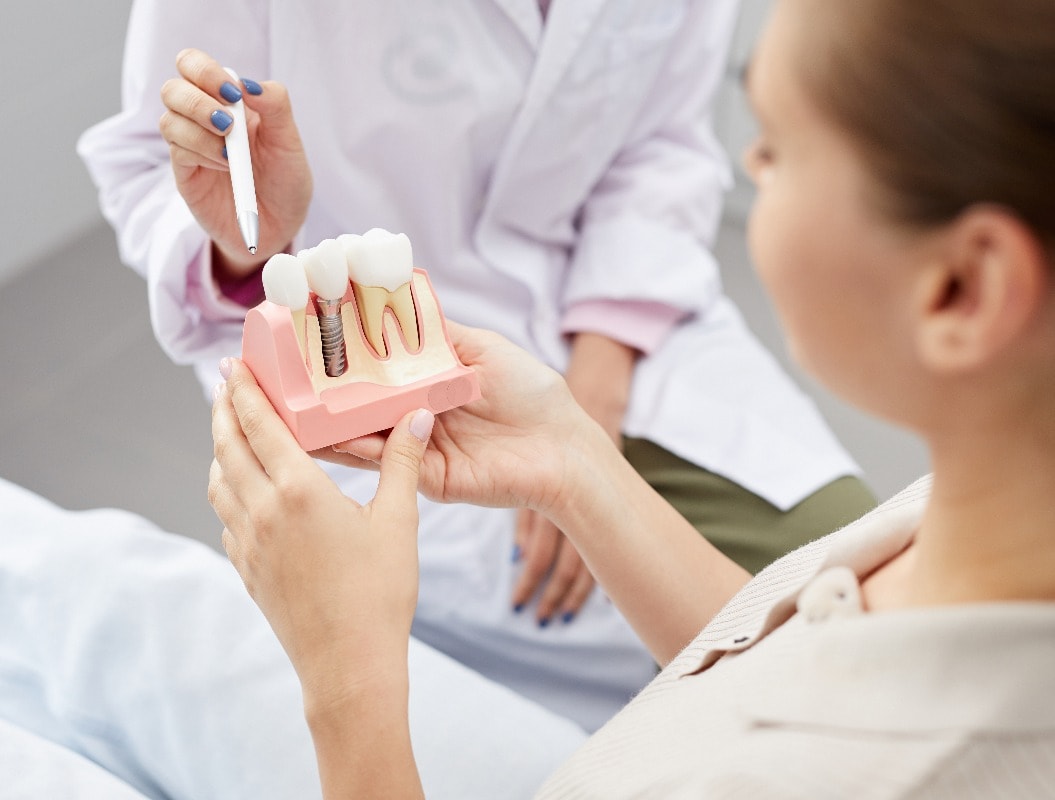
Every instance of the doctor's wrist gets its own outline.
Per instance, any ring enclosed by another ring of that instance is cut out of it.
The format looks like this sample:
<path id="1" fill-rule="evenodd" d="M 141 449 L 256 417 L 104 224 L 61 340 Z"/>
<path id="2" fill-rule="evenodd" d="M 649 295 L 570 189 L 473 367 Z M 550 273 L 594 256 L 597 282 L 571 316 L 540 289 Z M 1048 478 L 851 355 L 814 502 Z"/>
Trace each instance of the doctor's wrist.
<path id="1" fill-rule="evenodd" d="M 210 249 L 210 268 L 211 274 L 220 292 L 229 299 L 248 308 L 256 305 L 264 299 L 262 276 L 263 267 L 273 252 L 263 257 L 246 253 L 243 260 L 241 252 L 233 258 L 213 240 Z M 292 243 L 274 252 L 292 252 Z"/>
<path id="2" fill-rule="evenodd" d="M 256 254 L 250 254 L 242 248 L 242 252 L 236 254 L 223 247 L 214 240 L 211 243 L 211 272 L 218 284 L 233 283 L 244 280 L 262 270 L 263 266 L 271 254 L 261 256 L 260 251 Z"/>

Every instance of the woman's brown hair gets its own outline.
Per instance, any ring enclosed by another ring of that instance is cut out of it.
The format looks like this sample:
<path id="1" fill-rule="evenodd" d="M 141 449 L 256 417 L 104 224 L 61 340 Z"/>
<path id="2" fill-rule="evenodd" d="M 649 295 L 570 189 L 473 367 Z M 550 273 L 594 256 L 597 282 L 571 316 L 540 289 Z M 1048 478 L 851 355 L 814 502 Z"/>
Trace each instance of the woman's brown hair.
<path id="1" fill-rule="evenodd" d="M 855 138 L 878 183 L 880 209 L 894 219 L 908 224 L 928 226 L 949 221 L 972 204 L 993 203 L 1007 208 L 1032 228 L 1051 252 L 1055 252 L 1055 0 L 813 0 L 812 24 L 820 37 L 804 30 L 800 63 L 804 87 L 820 109 Z"/>

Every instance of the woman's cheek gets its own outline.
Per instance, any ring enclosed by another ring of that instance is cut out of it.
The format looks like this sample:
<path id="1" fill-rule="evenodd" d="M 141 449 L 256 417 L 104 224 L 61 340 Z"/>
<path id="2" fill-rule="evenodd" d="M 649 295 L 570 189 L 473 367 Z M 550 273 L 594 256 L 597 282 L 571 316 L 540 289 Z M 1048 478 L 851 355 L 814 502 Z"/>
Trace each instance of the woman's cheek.
<path id="1" fill-rule="evenodd" d="M 773 198 L 759 187 L 748 216 L 747 233 L 748 247 L 756 272 L 768 291 L 773 291 L 769 285 L 771 274 L 774 268 L 773 260 L 777 257 L 780 251 L 780 216 L 773 213 Z"/>
<path id="2" fill-rule="evenodd" d="M 777 191 L 759 191 L 749 218 L 747 234 L 749 248 L 756 272 L 788 337 L 794 340 L 797 326 L 796 317 L 801 311 L 802 300 L 800 296 L 809 276 L 796 274 L 809 245 L 795 221 L 796 203 L 784 203 Z"/>

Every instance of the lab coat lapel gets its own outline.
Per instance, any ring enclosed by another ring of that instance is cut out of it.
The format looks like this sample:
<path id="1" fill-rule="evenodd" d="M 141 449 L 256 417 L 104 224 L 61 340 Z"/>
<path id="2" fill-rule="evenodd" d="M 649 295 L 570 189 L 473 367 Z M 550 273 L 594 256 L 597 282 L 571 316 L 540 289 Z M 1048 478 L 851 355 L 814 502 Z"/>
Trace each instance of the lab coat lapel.
<path id="1" fill-rule="evenodd" d="M 566 71 L 608 0 L 552 0 L 536 62 L 524 101 L 507 138 L 504 149 L 496 164 L 492 179 L 490 200 L 499 197 L 505 184 L 522 155 L 526 137 L 535 124 L 538 116 L 546 108 L 546 103 Z M 515 0 L 495 0 L 502 7 L 516 6 Z"/>
<path id="2" fill-rule="evenodd" d="M 551 4 L 534 72 L 516 128 L 522 132 L 530 127 L 570 64 L 601 11 L 609 0 L 554 0 Z"/>
<path id="3" fill-rule="evenodd" d="M 542 37 L 542 22 L 539 7 L 537 0 L 494 0 L 495 4 L 501 8 L 518 29 L 534 50 L 538 50 Z"/>

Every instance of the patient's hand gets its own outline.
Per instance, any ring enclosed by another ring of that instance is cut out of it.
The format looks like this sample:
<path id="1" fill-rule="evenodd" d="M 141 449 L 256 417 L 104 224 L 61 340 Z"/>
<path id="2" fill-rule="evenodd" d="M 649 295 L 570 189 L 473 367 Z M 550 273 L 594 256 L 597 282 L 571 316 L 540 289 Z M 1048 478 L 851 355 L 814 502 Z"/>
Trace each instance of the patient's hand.
<path id="1" fill-rule="evenodd" d="M 298 445 L 243 363 L 230 358 L 228 382 L 218 392 L 213 411 L 214 460 L 210 474 L 209 499 L 225 527 L 222 544 L 298 671 L 306 696 L 322 702 L 348 694 L 347 680 L 361 685 L 405 673 L 408 641 L 418 588 L 416 492 L 419 466 L 433 418 L 426 410 L 407 416 L 395 427 L 380 457 L 381 479 L 374 499 L 363 507 L 347 497 Z"/>
<path id="2" fill-rule="evenodd" d="M 448 333 L 462 362 L 476 370 L 482 398 L 439 415 L 421 466 L 420 489 L 425 495 L 443 502 L 466 502 L 484 506 L 532 508 L 543 513 L 564 502 L 573 483 L 569 478 L 580 438 L 596 434 L 596 425 L 575 402 L 561 376 L 497 334 L 448 322 Z M 334 446 L 337 452 L 318 451 L 313 455 L 355 467 L 375 467 L 380 462 L 387 436 L 376 433 Z"/>

